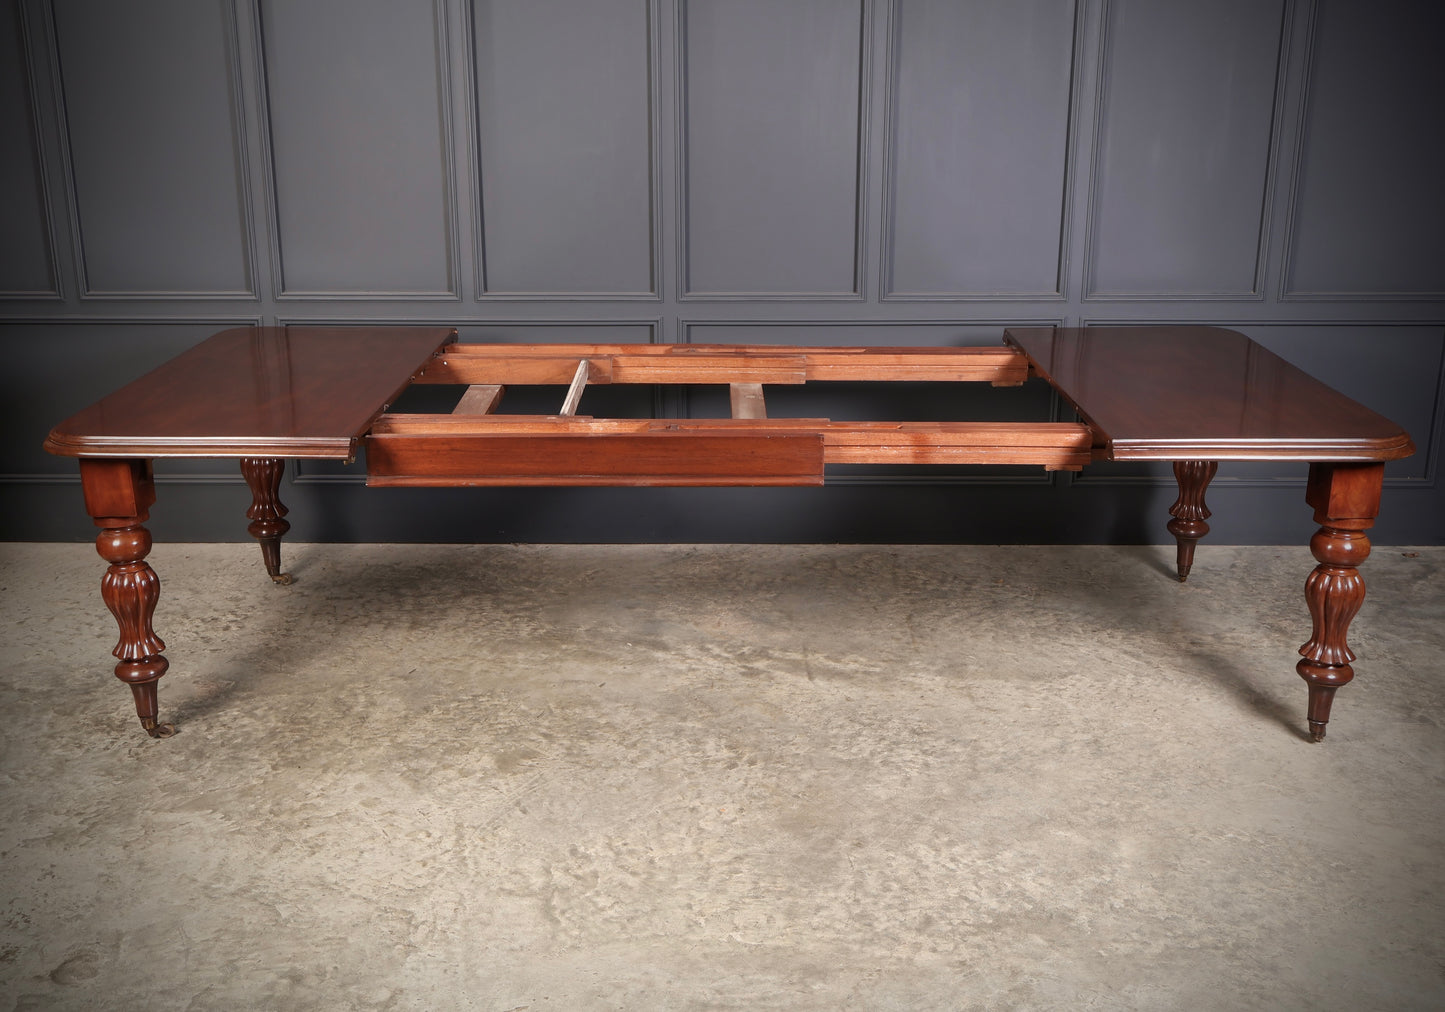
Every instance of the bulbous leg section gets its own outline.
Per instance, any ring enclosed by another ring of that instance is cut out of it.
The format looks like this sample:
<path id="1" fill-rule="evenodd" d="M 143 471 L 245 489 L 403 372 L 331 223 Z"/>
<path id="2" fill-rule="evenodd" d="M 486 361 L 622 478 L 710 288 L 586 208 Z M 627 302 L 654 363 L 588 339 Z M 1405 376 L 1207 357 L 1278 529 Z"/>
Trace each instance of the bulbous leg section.
<path id="1" fill-rule="evenodd" d="M 1295 669 L 1309 686 L 1308 722 L 1312 741 L 1324 740 L 1335 690 L 1353 680 L 1354 674 L 1351 664 L 1356 658 L 1346 641 L 1347 629 L 1364 602 L 1365 586 L 1357 568 L 1370 553 L 1370 543 L 1364 531 L 1327 526 L 1322 527 L 1311 540 L 1311 550 L 1318 563 L 1306 581 L 1305 596 L 1312 620 L 1312 635 L 1300 648 L 1301 659 Z"/>
<path id="2" fill-rule="evenodd" d="M 1349 626 L 1363 604 L 1366 588 L 1358 570 L 1371 551 L 1366 531 L 1375 524 L 1382 496 L 1384 464 L 1315 462 L 1310 467 L 1306 498 L 1320 527 L 1310 541 L 1311 552 L 1318 564 L 1306 580 L 1305 596 L 1312 620 L 1311 638 L 1298 649 L 1301 657 L 1295 668 L 1309 687 L 1308 719 L 1312 741 L 1323 741 L 1336 691 L 1353 680 L 1355 655 L 1346 641 Z"/>
<path id="3" fill-rule="evenodd" d="M 120 637 L 113 653 L 119 661 L 115 668 L 116 677 L 131 686 L 138 716 L 143 727 L 151 737 L 168 737 L 176 732 L 174 725 L 160 723 L 158 717 L 157 684 L 168 668 L 169 662 L 162 654 L 166 645 L 154 631 L 152 621 L 160 590 L 160 580 L 145 559 L 152 545 L 151 534 L 139 523 L 103 529 L 97 538 L 97 551 L 110 565 L 102 579 L 101 590 L 103 600 L 117 622 Z"/>
<path id="4" fill-rule="evenodd" d="M 247 530 L 259 543 L 267 572 L 273 582 L 285 586 L 292 582 L 292 575 L 281 572 L 280 551 L 281 540 L 292 526 L 284 518 L 289 511 L 279 498 L 279 486 L 284 473 L 284 460 L 272 458 L 245 458 L 240 461 L 240 469 L 253 495 L 253 501 L 246 514 L 251 521 Z"/>
<path id="5" fill-rule="evenodd" d="M 1212 514 L 1204 502 L 1205 490 L 1217 471 L 1217 461 L 1174 461 L 1173 468 L 1180 493 L 1169 509 L 1172 519 L 1167 524 L 1168 531 L 1176 538 L 1177 546 L 1176 560 L 1179 581 L 1185 582 L 1190 572 L 1197 543 L 1211 530 L 1206 520 Z"/>

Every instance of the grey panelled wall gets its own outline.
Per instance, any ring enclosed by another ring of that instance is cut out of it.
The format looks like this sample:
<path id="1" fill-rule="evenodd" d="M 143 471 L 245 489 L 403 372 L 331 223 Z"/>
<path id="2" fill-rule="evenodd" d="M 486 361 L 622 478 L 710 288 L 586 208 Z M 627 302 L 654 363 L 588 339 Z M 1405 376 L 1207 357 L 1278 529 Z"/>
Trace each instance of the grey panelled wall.
<path id="1" fill-rule="evenodd" d="M 993 345 L 1007 324 L 1205 322 L 1236 327 L 1409 428 L 1421 452 L 1391 465 L 1377 543 L 1445 543 L 1445 485 L 1438 480 L 1445 427 L 1445 62 L 1445 4 L 1432 0 L 267 0 L 6 0 L 0 18 L 0 327 L 6 352 L 0 502 L 8 539 L 89 539 L 74 464 L 39 450 L 52 423 L 220 327 L 249 323 L 455 324 L 467 340 Z M 821 489 L 615 490 L 365 490 L 357 465 L 292 466 L 283 492 L 297 539 L 630 540 L 1162 541 L 1173 479 L 1154 465 L 1097 465 L 1076 476 L 997 467 L 921 473 L 850 469 Z M 1299 465 L 1224 465 L 1210 492 L 1215 542 L 1303 543 L 1313 529 Z M 1046 418 L 1063 410 L 1042 386 L 1020 390 L 777 390 L 778 411 Z M 247 492 L 231 466 L 205 461 L 163 466 L 153 529 L 165 539 L 244 539 Z M 719 390 L 589 391 L 593 411 L 684 417 L 726 410 Z"/>
<path id="2" fill-rule="evenodd" d="M 1075 71 L 1075 10 L 1072 4 L 1030 0 L 1025 4 L 974 5 L 971 10 L 945 4 L 913 4 L 897 20 L 892 53 L 894 97 L 888 138 L 883 293 L 886 298 L 1057 299 L 1063 290 L 1063 243 L 1072 118 L 1070 102 Z M 982 194 L 1009 193 L 1010 200 L 982 199 Z"/>
<path id="3" fill-rule="evenodd" d="M 0 223 L 0 296 L 23 297 L 53 297 L 57 294 L 51 236 L 47 232 L 43 178 L 35 144 L 35 112 L 26 73 L 26 56 L 17 9 L 11 8 L 0 19 L 0 136 L 6 139 L 0 146 Z"/>
<path id="4" fill-rule="evenodd" d="M 423 3 L 369 5 L 366 18 L 355 18 L 349 0 L 281 0 L 260 4 L 260 47 L 266 100 L 269 184 L 276 295 L 299 298 L 453 298 L 459 294 L 452 164 L 442 156 L 451 149 L 447 101 L 449 77 L 443 10 Z"/>
<path id="5" fill-rule="evenodd" d="M 1282 0 L 1220 0 L 1206 4 L 1148 3 L 1112 4 L 1108 12 L 1094 144 L 1094 183 L 1091 191 L 1085 296 L 1091 298 L 1238 299 L 1258 296 L 1263 280 L 1264 207 L 1269 190 L 1272 144 L 1284 35 Z"/>
<path id="6" fill-rule="evenodd" d="M 784 5 L 766 0 L 733 0 L 722 3 L 690 3 L 679 6 L 678 48 L 679 164 L 680 287 L 683 298 L 857 299 L 862 289 L 862 243 L 866 76 L 872 63 L 862 0 L 798 0 Z"/>
<path id="7" fill-rule="evenodd" d="M 55 13 L 66 142 L 62 157 L 67 168 L 64 184 L 71 195 L 77 283 L 81 297 L 185 299 L 253 296 L 247 193 L 239 151 L 242 143 L 231 26 L 223 11 L 210 4 L 173 3 L 164 5 L 58 4 Z M 176 61 L 174 37 L 185 37 L 207 61 Z"/>
<path id="8" fill-rule="evenodd" d="M 476 290 L 492 296 L 573 297 L 656 297 L 658 290 L 657 195 L 654 62 L 648 5 L 634 0 L 517 2 L 482 0 L 472 6 L 474 89 L 481 203 Z"/>

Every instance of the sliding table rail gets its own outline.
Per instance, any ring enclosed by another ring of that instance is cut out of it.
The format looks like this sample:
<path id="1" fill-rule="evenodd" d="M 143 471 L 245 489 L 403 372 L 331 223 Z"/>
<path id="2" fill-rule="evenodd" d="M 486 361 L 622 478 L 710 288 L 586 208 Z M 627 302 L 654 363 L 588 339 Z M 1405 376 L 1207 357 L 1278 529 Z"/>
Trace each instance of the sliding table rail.
<path id="1" fill-rule="evenodd" d="M 1080 468 L 1091 459 L 1092 432 L 1079 423 L 955 422 L 854 422 L 808 419 L 616 420 L 574 416 L 436 415 L 386 414 L 378 419 L 367 442 L 369 485 L 465 485 L 567 484 L 571 485 L 628 484 L 821 484 L 824 464 L 927 465 L 1009 464 L 1042 466 L 1048 470 Z"/>
<path id="2" fill-rule="evenodd" d="M 569 384 L 583 359 L 589 363 L 588 383 L 683 384 L 736 383 L 797 384 L 812 381 L 915 381 L 936 382 L 985 381 L 1001 386 L 1021 385 L 1030 373 L 1027 356 L 1012 348 L 885 348 L 780 346 L 567 344 L 538 345 L 450 344 L 414 380 L 423 384 Z"/>

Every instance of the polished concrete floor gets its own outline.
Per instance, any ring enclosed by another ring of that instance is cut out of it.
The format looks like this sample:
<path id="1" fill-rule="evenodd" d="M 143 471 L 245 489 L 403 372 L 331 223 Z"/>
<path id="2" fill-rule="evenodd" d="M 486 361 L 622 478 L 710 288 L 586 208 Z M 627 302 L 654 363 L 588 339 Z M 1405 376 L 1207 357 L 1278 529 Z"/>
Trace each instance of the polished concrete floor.
<path id="1" fill-rule="evenodd" d="M 97 594 L 102 564 L 89 545 L 0 545 L 2 776 L 0 780 L 0 1009 L 914 1010 L 919 1009 L 1438 1009 L 1445 1006 L 1445 549 L 1377 548 L 1364 569 L 1370 595 L 1352 631 L 1358 679 L 1340 693 L 1326 743 L 1308 743 L 1294 650 L 1309 630 L 1300 587 L 1312 563 L 1305 549 L 1203 547 L 1188 585 L 1172 580 L 1165 548 L 286 546 L 293 586 L 272 586 L 252 545 L 158 545 L 151 557 L 165 584 L 155 622 L 171 657 L 161 709 L 181 730 L 164 742 L 143 737 L 108 655 L 116 631 Z"/>

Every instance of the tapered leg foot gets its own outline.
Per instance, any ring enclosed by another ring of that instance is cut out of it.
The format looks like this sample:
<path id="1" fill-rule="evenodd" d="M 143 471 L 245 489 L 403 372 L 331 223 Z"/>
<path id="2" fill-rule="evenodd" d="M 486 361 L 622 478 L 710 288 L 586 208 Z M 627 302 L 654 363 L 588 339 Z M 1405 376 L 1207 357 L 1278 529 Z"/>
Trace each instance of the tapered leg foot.
<path id="1" fill-rule="evenodd" d="M 283 518 L 290 510 L 279 500 L 279 487 L 284 471 L 284 460 L 271 458 L 245 458 L 240 461 L 240 469 L 253 495 L 253 501 L 246 514 L 251 521 L 247 530 L 259 543 L 267 573 L 274 582 L 285 586 L 292 582 L 292 576 L 281 571 L 280 551 L 281 541 L 292 525 Z"/>
<path id="2" fill-rule="evenodd" d="M 160 722 L 158 718 L 157 683 L 153 680 L 148 682 L 131 684 L 137 711 L 143 728 L 151 738 L 167 738 L 173 736 L 177 730 L 174 724 Z"/>
<path id="3" fill-rule="evenodd" d="M 1311 741 L 1317 743 L 1323 741 L 1326 735 L 1329 712 L 1337 686 L 1333 686 L 1311 683 L 1309 687 L 1309 713 L 1308 722 Z"/>
<path id="4" fill-rule="evenodd" d="M 1196 545 L 1210 530 L 1206 520 L 1211 514 L 1204 501 L 1205 490 L 1217 471 L 1218 463 L 1214 461 L 1175 461 L 1173 467 L 1179 490 L 1178 496 L 1169 511 L 1172 517 L 1166 526 L 1177 542 L 1177 571 L 1180 582 L 1185 582 L 1192 566 Z"/>

